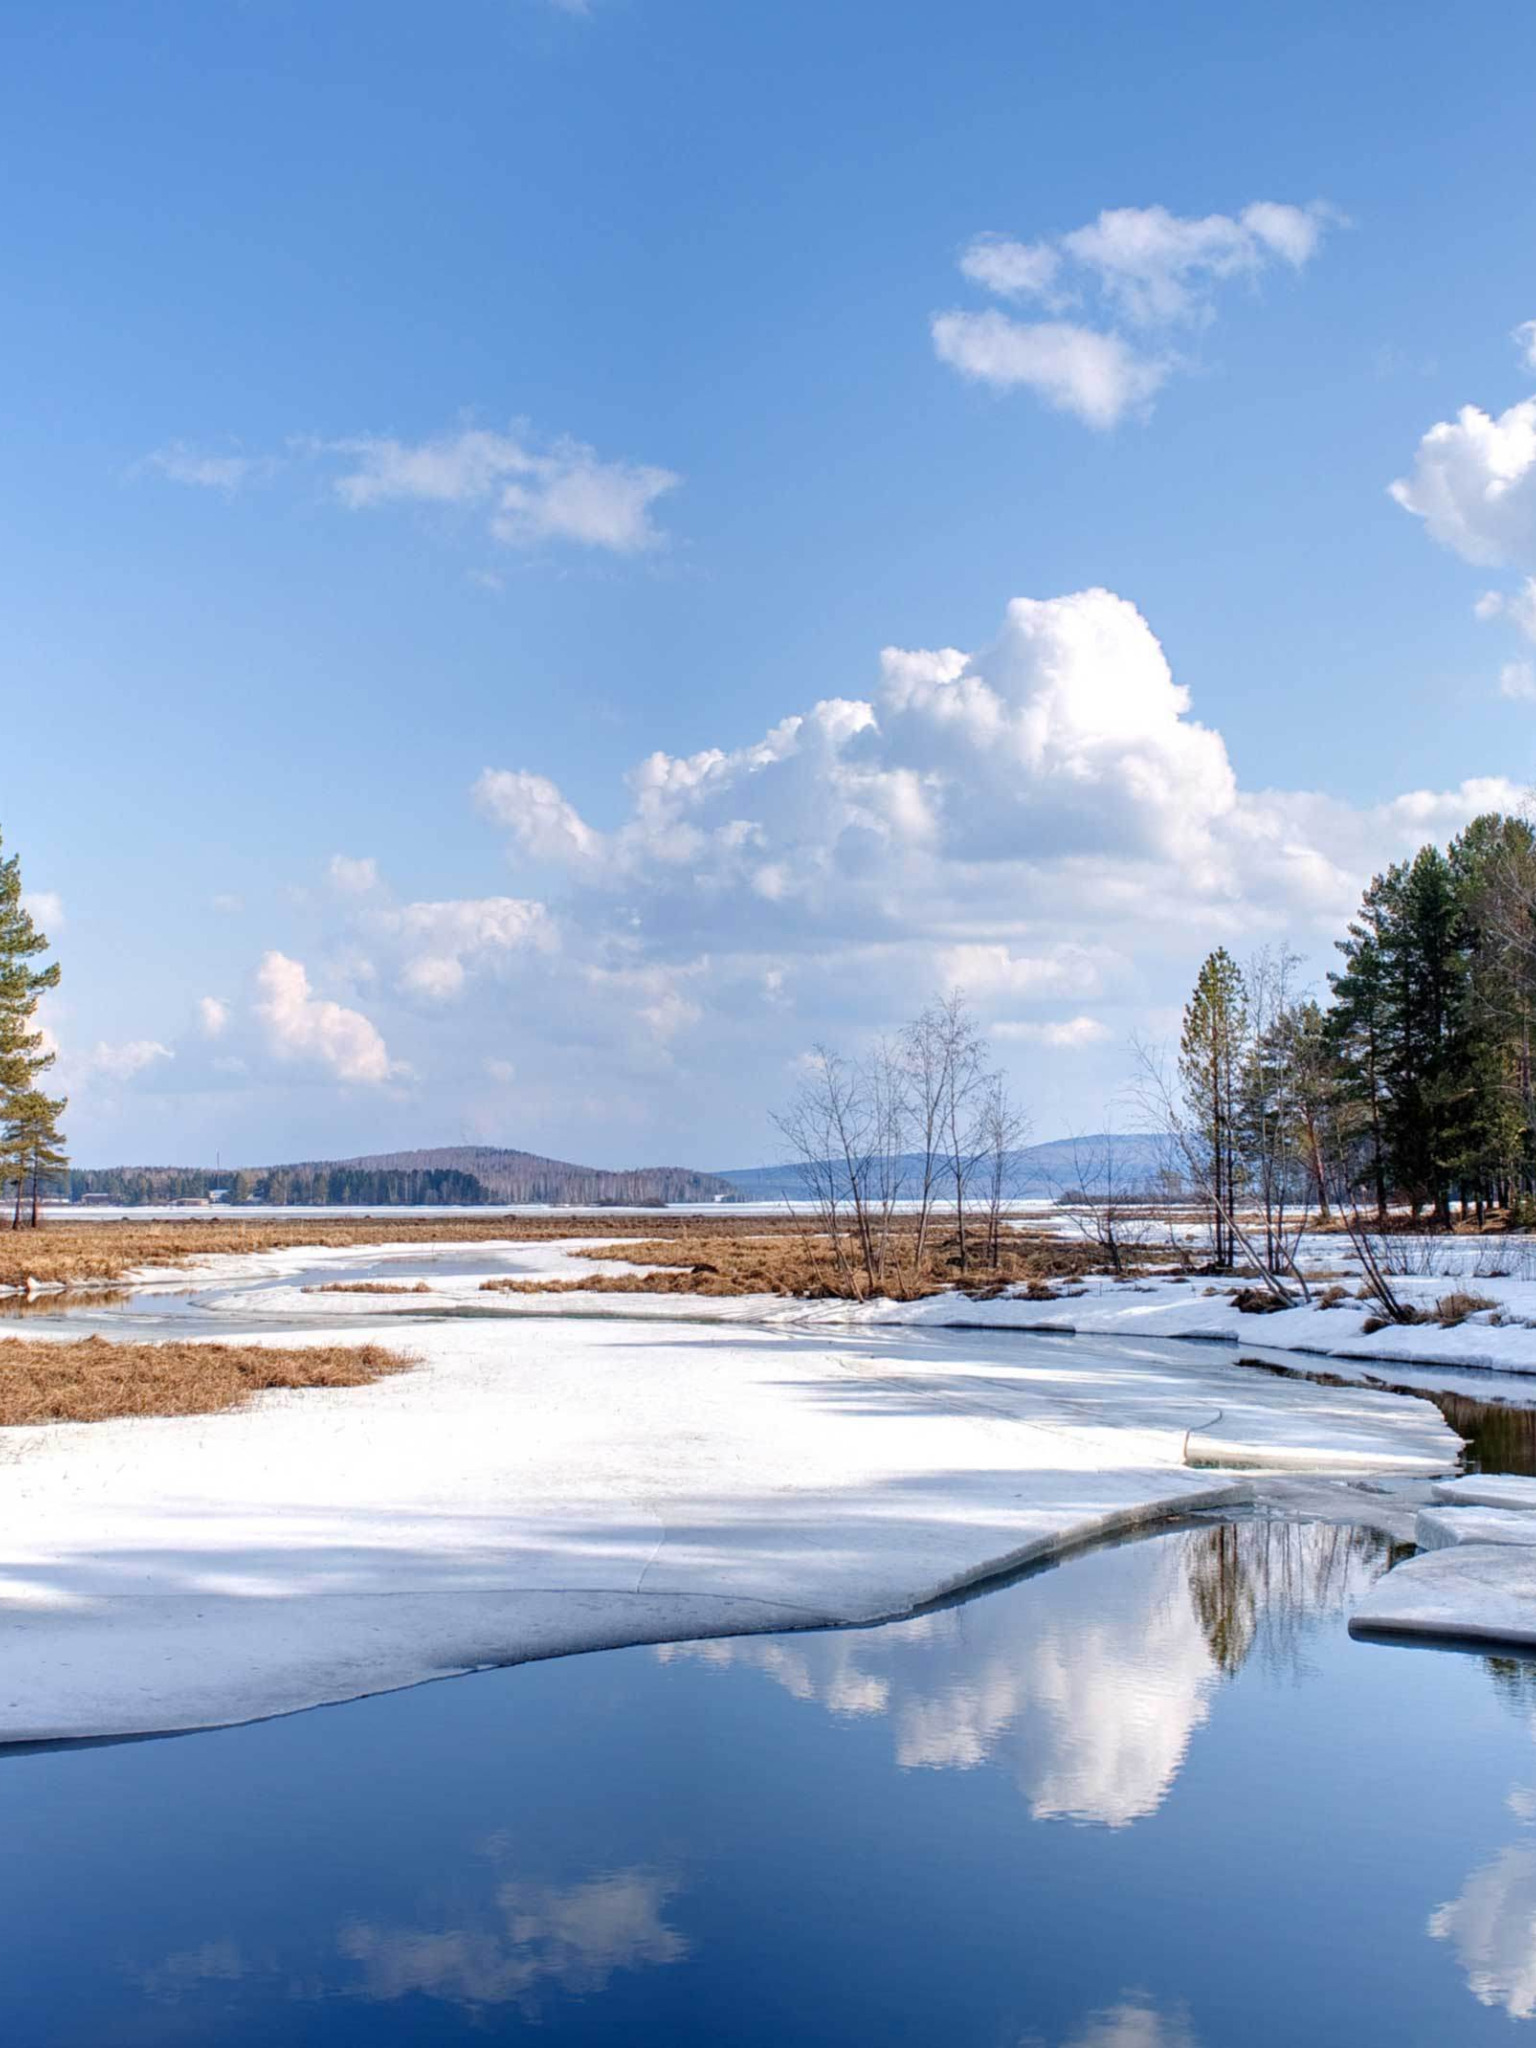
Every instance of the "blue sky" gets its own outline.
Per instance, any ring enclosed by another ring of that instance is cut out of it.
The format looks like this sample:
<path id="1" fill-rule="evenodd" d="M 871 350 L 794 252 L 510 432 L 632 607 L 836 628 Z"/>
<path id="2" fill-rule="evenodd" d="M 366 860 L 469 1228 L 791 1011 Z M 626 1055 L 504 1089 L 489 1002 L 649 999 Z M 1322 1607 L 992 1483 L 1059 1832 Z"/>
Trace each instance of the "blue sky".
<path id="1" fill-rule="evenodd" d="M 709 5 L 673 0 L 460 0 L 460 5 L 66 5 L 8 10 L 0 90 L 6 180 L 0 659 L 13 739 L 0 764 L 0 827 L 47 912 L 66 976 L 51 1015 L 80 1160 L 286 1157 L 476 1137 L 607 1163 L 751 1160 L 813 1039 L 859 1044 L 956 976 L 970 987 L 1043 1137 L 1100 1123 L 1125 1078 L 1129 1035 L 1165 1032 L 1203 950 L 1291 941 L 1314 965 L 1371 869 L 1526 786 L 1536 683 L 1536 271 L 1536 23 L 1527 7 L 1323 6 Z"/>

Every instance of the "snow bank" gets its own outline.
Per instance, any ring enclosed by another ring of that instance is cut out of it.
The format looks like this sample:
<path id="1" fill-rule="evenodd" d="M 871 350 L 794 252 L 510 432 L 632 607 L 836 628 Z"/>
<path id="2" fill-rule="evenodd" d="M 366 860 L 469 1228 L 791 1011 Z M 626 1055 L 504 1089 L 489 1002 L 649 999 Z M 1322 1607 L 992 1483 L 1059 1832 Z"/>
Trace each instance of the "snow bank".
<path id="1" fill-rule="evenodd" d="M 1512 1511 L 1488 1506 L 1456 1506 L 1421 1509 L 1415 1519 L 1415 1541 L 1421 1550 L 1441 1549 L 1464 1543 L 1536 1544 L 1536 1513 Z"/>
<path id="2" fill-rule="evenodd" d="M 1213 1349 L 1041 1338 L 1004 1349 L 948 1334 L 697 1327 L 569 1318 L 526 1323 L 496 1318 L 399 1321 L 391 1337 L 423 1355 L 420 1369 L 361 1389 L 275 1393 L 234 1414 L 0 1431 L 0 1740 L 103 1736 L 213 1725 L 355 1696 L 481 1666 L 598 1647 L 893 1617 L 988 1574 L 1183 1510 L 1253 1497 L 1255 1468 L 1427 1477 L 1453 1468 L 1459 1442 L 1428 1403 L 1355 1387 L 1323 1389 L 1241 1371 Z M 280 1342 L 364 1341 L 369 1324 L 346 1331 L 330 1321 Z"/>
<path id="3" fill-rule="evenodd" d="M 1536 1649 L 1536 1549 L 1521 1543 L 1457 1542 L 1447 1547 L 1428 1550 L 1387 1572 L 1360 1604 L 1350 1622 L 1351 1634 L 1425 1638 L 1429 1640 Z"/>

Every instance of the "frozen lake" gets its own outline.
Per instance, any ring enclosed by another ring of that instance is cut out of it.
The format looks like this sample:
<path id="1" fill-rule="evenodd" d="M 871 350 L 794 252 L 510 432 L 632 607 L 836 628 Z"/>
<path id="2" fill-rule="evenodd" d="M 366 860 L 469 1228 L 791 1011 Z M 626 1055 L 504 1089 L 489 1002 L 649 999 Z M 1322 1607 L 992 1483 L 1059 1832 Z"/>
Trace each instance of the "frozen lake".
<path id="1" fill-rule="evenodd" d="M 448 2044 L 522 2035 L 553 2044 L 953 2044 L 962 2048 L 1346 2048 L 1503 2042 L 1536 2011 L 1536 1685 L 1530 1665 L 1351 1643 L 1342 1615 L 1387 1561 L 1386 1539 L 1364 1529 L 1255 1519 L 1182 1528 L 1090 1554 L 955 1605 L 881 1627 L 612 1651 L 491 1672 L 240 1728 L 158 1740 L 0 1755 L 0 1911 L 6 1931 L 6 2037 L 10 2043 Z"/>

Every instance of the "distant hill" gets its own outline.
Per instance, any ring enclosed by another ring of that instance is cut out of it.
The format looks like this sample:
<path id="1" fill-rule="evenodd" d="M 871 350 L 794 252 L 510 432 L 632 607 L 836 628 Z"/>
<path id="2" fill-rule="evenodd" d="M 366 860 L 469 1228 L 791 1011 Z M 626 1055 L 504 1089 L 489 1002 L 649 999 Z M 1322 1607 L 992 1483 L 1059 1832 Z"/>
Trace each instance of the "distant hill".
<path id="1" fill-rule="evenodd" d="M 70 1192 L 75 1200 L 87 1194 L 129 1204 L 195 1199 L 222 1188 L 230 1199 L 300 1206 L 511 1203 L 609 1205 L 715 1201 L 732 1195 L 730 1184 L 717 1176 L 675 1167 L 611 1170 L 591 1168 L 508 1148 L 460 1146 L 397 1151 L 333 1161 L 302 1161 L 272 1166 L 208 1168 L 200 1167 L 124 1166 L 70 1171 Z"/>
<path id="2" fill-rule="evenodd" d="M 719 1176 L 673 1166 L 612 1170 L 584 1167 L 514 1149 L 480 1146 L 459 1146 L 379 1154 L 336 1163 L 343 1168 L 413 1172 L 449 1171 L 467 1174 L 483 1185 L 487 1199 L 504 1202 L 697 1202 L 724 1198 L 731 1187 Z"/>
<path id="3" fill-rule="evenodd" d="M 1059 1139 L 1021 1148 L 1011 1158 L 1008 1192 L 1015 1198 L 1049 1198 L 1081 1186 L 1102 1186 L 1111 1158 L 1115 1185 L 1128 1196 L 1153 1186 L 1168 1159 L 1166 1140 L 1149 1134 L 1114 1135 L 1099 1133 L 1072 1139 Z M 804 1198 L 805 1184 L 795 1166 L 775 1165 L 722 1171 L 717 1177 L 730 1185 L 740 1199 L 765 1201 Z M 922 1162 L 913 1154 L 901 1162 L 914 1195 Z"/>

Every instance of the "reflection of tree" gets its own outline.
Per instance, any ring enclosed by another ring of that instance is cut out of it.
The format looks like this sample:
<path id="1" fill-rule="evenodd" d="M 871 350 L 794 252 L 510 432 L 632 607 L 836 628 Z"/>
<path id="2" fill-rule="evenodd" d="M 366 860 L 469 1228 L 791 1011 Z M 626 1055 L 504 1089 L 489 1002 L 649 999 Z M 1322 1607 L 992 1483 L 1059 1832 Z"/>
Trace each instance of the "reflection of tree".
<path id="1" fill-rule="evenodd" d="M 1490 1656 L 1483 1660 L 1485 1669 L 1501 1702 L 1518 1718 L 1524 1719 L 1536 1715 L 1536 1662 L 1508 1656 Z"/>
<path id="2" fill-rule="evenodd" d="M 1451 1427 L 1467 1441 L 1469 1459 L 1483 1473 L 1528 1475 L 1536 1473 L 1536 1409 L 1483 1400 L 1443 1391 L 1429 1394 Z"/>
<path id="3" fill-rule="evenodd" d="M 1234 1675 L 1248 1658 L 1257 1628 L 1257 1597 L 1253 1574 L 1238 1538 L 1243 1533 L 1237 1524 L 1227 1524 L 1195 1534 L 1184 1550 L 1191 1598 L 1215 1663 L 1226 1675 Z"/>
<path id="4" fill-rule="evenodd" d="M 1184 1560 L 1191 1599 L 1215 1663 L 1226 1676 L 1235 1676 L 1257 1646 L 1275 1666 L 1297 1667 L 1304 1636 L 1317 1622 L 1345 1611 L 1388 1566 L 1390 1543 L 1381 1532 L 1357 1525 L 1258 1518 L 1243 1522 L 1230 1522 L 1193 1532 L 1184 1539 Z"/>

